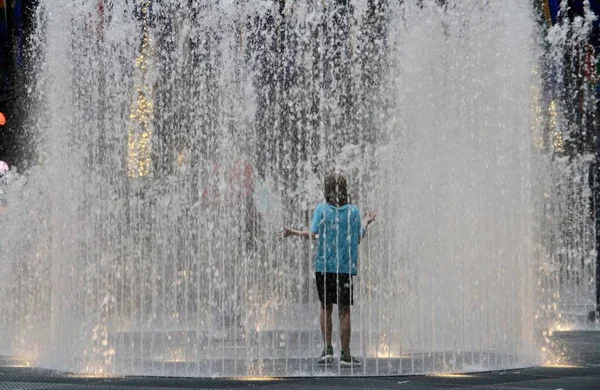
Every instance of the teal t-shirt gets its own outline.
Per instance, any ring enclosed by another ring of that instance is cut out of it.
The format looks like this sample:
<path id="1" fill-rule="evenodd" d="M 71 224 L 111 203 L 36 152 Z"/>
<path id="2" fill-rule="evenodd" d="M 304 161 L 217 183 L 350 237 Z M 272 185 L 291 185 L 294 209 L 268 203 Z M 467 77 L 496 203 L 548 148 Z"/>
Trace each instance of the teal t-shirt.
<path id="1" fill-rule="evenodd" d="M 360 236 L 364 234 L 361 223 L 360 212 L 356 205 L 350 204 L 339 207 L 326 203 L 321 203 L 315 208 L 310 229 L 312 233 L 318 234 L 317 245 L 317 251 L 315 257 L 315 272 L 338 273 L 356 275 L 358 267 L 358 247 Z"/>

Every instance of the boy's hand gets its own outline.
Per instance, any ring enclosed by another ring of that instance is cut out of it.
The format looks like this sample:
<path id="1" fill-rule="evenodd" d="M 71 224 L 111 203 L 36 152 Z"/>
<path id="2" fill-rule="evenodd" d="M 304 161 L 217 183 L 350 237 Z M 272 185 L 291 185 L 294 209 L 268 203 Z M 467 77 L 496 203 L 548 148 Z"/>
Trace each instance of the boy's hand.
<path id="1" fill-rule="evenodd" d="M 372 213 L 370 212 L 365 214 L 365 222 L 368 226 L 369 225 L 376 220 L 377 216 L 375 213 Z"/>
<path id="2" fill-rule="evenodd" d="M 287 237 L 294 235 L 295 235 L 295 233 L 294 229 L 286 227 L 284 227 L 284 231 L 278 233 L 278 237 L 282 238 Z"/>

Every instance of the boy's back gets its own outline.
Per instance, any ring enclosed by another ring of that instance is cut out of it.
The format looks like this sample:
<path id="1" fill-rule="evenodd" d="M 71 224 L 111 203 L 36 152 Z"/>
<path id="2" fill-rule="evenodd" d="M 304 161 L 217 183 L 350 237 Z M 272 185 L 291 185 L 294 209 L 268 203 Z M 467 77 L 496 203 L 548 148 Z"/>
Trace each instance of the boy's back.
<path id="1" fill-rule="evenodd" d="M 338 207 L 328 203 L 320 203 L 314 211 L 311 226 L 311 232 L 318 235 L 318 246 L 315 261 L 315 272 L 335 273 L 356 275 L 358 262 L 358 249 L 359 239 L 361 232 L 361 221 L 359 209 L 356 205 L 350 204 Z"/>

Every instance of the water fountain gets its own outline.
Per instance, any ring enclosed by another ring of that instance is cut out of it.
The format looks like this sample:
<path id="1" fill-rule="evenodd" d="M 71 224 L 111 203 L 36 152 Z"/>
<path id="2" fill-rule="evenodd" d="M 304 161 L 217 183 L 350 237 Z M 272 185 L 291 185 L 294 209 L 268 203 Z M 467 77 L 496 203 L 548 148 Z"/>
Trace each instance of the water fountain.
<path id="1" fill-rule="evenodd" d="M 539 306 L 538 276 L 544 226 L 539 220 L 543 184 L 548 164 L 535 144 L 536 114 L 530 107 L 542 85 L 536 69 L 540 52 L 533 10 L 522 1 L 374 2 L 258 2 L 221 1 L 198 6 L 175 0 L 124 2 L 85 1 L 61 2 L 40 1 L 37 48 L 45 57 L 37 75 L 34 137 L 39 162 L 24 177 L 14 178 L 2 224 L 0 349 L 8 354 L 30 357 L 33 364 L 81 373 L 204 376 L 376 375 L 494 370 L 531 365 L 540 361 L 536 316 Z M 340 168 L 350 177 L 353 198 L 363 210 L 378 211 L 380 219 L 362 246 L 353 322 L 352 351 L 365 362 L 361 368 L 319 367 L 314 359 L 322 349 L 309 243 L 276 239 L 282 225 L 307 226 L 312 209 L 320 200 L 323 175 Z"/>

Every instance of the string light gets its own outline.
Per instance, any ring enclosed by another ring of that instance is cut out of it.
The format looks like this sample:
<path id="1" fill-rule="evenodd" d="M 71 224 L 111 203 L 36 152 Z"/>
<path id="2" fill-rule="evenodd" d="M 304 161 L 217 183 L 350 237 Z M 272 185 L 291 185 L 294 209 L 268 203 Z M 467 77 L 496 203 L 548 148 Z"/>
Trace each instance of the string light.
<path id="1" fill-rule="evenodd" d="M 557 113 L 557 105 L 555 100 L 552 100 L 549 105 L 548 108 L 549 119 L 550 131 L 552 138 L 552 145 L 555 151 L 560 152 L 564 152 L 564 143 L 562 134 L 558 128 L 557 119 L 558 114 Z"/>
<path id="2" fill-rule="evenodd" d="M 135 62 L 135 68 L 139 70 L 139 80 L 136 84 L 136 98 L 132 103 L 130 110 L 130 121 L 128 133 L 128 176 L 133 178 L 148 176 L 151 170 L 151 154 L 152 124 L 154 109 L 152 90 L 146 79 L 147 73 L 150 67 L 149 60 L 151 53 L 151 43 L 149 31 L 148 20 L 150 0 L 145 0 L 141 6 L 143 22 L 143 28 L 142 41 L 140 53 Z"/>
<path id="3" fill-rule="evenodd" d="M 551 14 L 550 7 L 548 3 L 548 0 L 543 0 L 542 3 L 543 13 L 546 20 L 549 25 L 553 24 L 552 23 L 552 19 Z"/>

